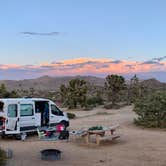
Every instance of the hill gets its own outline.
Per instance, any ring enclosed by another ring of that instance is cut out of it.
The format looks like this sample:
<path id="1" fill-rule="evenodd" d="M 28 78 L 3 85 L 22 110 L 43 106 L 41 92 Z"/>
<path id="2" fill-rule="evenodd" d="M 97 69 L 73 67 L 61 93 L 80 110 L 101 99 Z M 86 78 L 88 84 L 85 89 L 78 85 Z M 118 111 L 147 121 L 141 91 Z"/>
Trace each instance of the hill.
<path id="1" fill-rule="evenodd" d="M 78 78 L 82 79 L 88 82 L 92 85 L 100 86 L 104 86 L 104 78 L 100 78 L 91 76 L 79 76 L 67 77 L 69 76 L 63 77 L 56 77 L 44 76 L 36 79 L 26 79 L 17 81 L 15 80 L 4 80 L 0 81 L 0 84 L 4 83 L 9 91 L 14 90 L 20 89 L 25 90 L 29 90 L 30 88 L 34 88 L 35 90 L 44 91 L 52 91 L 57 90 L 60 86 L 62 84 L 67 84 L 71 79 Z"/>
<path id="2" fill-rule="evenodd" d="M 163 83 L 159 81 L 154 78 L 149 79 L 145 80 L 144 80 L 140 83 L 146 87 L 153 89 L 166 89 L 166 83 Z"/>
<path id="3" fill-rule="evenodd" d="M 61 84 L 66 84 L 72 79 L 77 78 L 82 79 L 90 83 L 91 86 L 95 85 L 95 86 L 99 87 L 103 87 L 104 85 L 105 79 L 103 78 L 91 76 L 75 76 L 57 77 L 56 77 L 45 76 L 34 79 L 30 79 L 18 80 L 19 81 L 13 80 L 2 80 L 1 79 L 0 84 L 4 83 L 9 91 L 14 90 L 28 90 L 32 88 L 36 90 L 37 91 L 53 91 L 58 90 Z M 145 86 L 146 87 L 154 89 L 166 89 L 166 83 L 163 83 L 153 78 L 152 78 L 150 79 L 149 79 L 141 81 L 141 84 Z M 127 82 L 129 83 L 128 80 Z"/>

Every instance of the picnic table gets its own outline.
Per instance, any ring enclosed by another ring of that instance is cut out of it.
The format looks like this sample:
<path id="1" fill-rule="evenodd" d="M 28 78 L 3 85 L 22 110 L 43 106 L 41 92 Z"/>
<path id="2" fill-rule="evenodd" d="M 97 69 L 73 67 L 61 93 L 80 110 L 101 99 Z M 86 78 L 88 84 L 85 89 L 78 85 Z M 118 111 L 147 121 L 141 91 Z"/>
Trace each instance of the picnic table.
<path id="1" fill-rule="evenodd" d="M 103 129 L 101 130 L 88 130 L 81 136 L 85 138 L 86 145 L 87 144 L 91 143 L 90 142 L 90 137 L 93 135 L 95 135 L 96 143 L 98 145 L 100 145 L 100 142 L 104 140 L 114 140 L 120 137 L 120 135 L 119 134 L 115 134 L 116 129 L 120 126 L 119 125 L 116 125 L 108 127 L 103 127 Z M 107 131 L 107 136 L 106 134 Z"/>

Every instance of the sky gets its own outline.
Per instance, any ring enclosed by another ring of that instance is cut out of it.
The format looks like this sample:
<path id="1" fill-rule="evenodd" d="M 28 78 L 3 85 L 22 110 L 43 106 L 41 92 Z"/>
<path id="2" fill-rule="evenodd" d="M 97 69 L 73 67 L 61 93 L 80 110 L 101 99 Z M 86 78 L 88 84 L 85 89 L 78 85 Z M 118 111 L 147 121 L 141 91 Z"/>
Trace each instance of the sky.
<path id="1" fill-rule="evenodd" d="M 103 76 L 114 73 L 118 74 L 151 73 L 152 78 L 154 73 L 165 73 L 166 69 L 166 49 L 165 45 L 166 41 L 166 0 L 78 0 L 6 0 L 0 2 L 0 79 L 16 79 L 33 78 L 44 75 L 58 76 L 71 75 L 88 75 Z"/>

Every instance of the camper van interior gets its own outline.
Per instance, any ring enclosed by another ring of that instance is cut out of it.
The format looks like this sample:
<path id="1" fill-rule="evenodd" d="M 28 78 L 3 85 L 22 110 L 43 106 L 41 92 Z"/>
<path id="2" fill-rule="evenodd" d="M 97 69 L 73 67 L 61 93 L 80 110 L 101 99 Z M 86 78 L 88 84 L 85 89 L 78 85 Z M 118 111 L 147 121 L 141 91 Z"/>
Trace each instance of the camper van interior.
<path id="1" fill-rule="evenodd" d="M 41 121 L 41 126 L 47 126 L 49 123 L 49 106 L 48 101 L 35 101 L 35 113 L 39 113 L 40 118 L 39 116 L 39 118 Z"/>
<path id="2" fill-rule="evenodd" d="M 3 108 L 4 104 L 3 102 L 0 102 L 0 112 L 3 112 Z"/>
<path id="3" fill-rule="evenodd" d="M 4 124 L 4 120 L 6 120 L 2 117 L 0 117 L 0 130 L 2 130 Z M 2 102 L 0 102 L 0 112 L 3 112 L 4 103 Z"/>

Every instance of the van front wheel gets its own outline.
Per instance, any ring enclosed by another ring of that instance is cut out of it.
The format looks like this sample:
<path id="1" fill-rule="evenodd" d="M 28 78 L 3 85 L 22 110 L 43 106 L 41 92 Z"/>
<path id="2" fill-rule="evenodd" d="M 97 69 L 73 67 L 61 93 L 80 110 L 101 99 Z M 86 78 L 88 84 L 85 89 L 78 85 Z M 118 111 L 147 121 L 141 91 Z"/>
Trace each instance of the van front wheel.
<path id="1" fill-rule="evenodd" d="M 65 129 L 69 126 L 69 122 L 65 121 L 61 121 L 60 124 L 62 124 L 65 128 Z"/>

